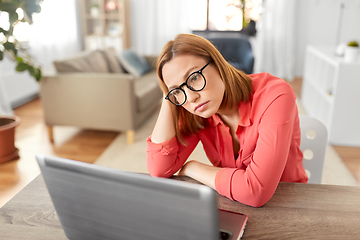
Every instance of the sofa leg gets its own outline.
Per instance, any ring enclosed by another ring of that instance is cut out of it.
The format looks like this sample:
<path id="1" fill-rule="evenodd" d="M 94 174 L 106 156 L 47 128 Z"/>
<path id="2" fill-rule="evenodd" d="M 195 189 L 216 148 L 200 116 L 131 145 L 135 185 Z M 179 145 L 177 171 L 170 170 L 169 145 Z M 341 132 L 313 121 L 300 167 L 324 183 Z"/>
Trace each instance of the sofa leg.
<path id="1" fill-rule="evenodd" d="M 127 134 L 127 143 L 130 145 L 134 143 L 135 134 L 134 130 L 128 130 L 126 134 Z"/>
<path id="2" fill-rule="evenodd" d="M 53 132 L 53 127 L 51 126 L 47 126 L 49 139 L 51 143 L 54 143 Z"/>

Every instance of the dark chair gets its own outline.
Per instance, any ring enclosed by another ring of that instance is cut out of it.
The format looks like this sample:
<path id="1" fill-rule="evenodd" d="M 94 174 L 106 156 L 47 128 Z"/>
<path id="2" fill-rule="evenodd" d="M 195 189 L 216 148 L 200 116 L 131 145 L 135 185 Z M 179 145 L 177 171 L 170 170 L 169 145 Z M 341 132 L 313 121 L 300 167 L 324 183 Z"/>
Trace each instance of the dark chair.
<path id="1" fill-rule="evenodd" d="M 213 43 L 213 44 L 220 52 L 223 56 L 230 64 L 238 69 L 243 70 L 245 73 L 250 74 L 253 72 L 254 62 L 254 58 L 250 42 L 246 39 L 240 38 L 208 38 L 209 41 Z"/>

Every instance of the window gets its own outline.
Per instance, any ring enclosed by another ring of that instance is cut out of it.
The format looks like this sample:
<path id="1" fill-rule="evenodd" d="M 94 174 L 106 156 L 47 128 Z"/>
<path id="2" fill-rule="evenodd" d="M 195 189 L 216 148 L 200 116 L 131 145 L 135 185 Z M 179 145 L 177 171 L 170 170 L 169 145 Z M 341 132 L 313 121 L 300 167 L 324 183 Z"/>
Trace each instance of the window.
<path id="1" fill-rule="evenodd" d="M 195 30 L 226 31 L 240 31 L 244 27 L 252 20 L 256 22 L 260 17 L 262 9 L 262 0 L 194 0 L 192 4 L 193 4 L 191 17 L 192 29 Z"/>

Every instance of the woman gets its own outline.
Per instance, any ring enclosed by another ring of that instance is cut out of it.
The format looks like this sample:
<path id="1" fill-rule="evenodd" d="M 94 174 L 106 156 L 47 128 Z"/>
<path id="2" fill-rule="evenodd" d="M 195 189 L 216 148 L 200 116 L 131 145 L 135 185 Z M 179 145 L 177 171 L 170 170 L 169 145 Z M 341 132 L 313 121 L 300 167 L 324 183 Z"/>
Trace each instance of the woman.
<path id="1" fill-rule="evenodd" d="M 163 177 L 169 177 L 180 170 L 179 174 L 191 177 L 211 187 L 226 197 L 254 207 L 260 207 L 270 199 L 275 191 L 279 181 L 292 182 L 308 182 L 302 163 L 302 153 L 299 148 L 300 142 L 300 131 L 298 113 L 293 90 L 285 81 L 266 73 L 247 75 L 228 64 L 217 49 L 207 40 L 199 36 L 188 34 L 182 34 L 166 44 L 158 60 L 157 69 L 164 97 L 158 118 L 151 136 L 147 140 L 147 164 L 149 172 L 152 176 Z M 200 140 L 206 154 L 213 166 L 203 164 L 194 160 L 185 162 Z"/>

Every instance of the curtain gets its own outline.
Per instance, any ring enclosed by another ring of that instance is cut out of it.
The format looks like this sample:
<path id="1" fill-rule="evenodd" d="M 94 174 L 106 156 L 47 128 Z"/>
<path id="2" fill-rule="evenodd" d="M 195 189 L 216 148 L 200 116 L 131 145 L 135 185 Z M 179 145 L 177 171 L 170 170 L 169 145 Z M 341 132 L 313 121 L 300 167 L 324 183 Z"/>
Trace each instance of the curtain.
<path id="1" fill-rule="evenodd" d="M 291 81 L 294 79 L 295 75 L 296 49 L 296 38 L 297 0 L 267 0 L 262 3 L 265 10 L 261 17 L 261 21 L 258 23 L 257 46 L 255 53 L 255 72 L 267 72 L 281 78 Z"/>
<path id="2" fill-rule="evenodd" d="M 31 26 L 31 36 L 29 42 L 30 49 L 32 54 L 41 65 L 44 70 L 53 69 L 52 62 L 56 59 L 61 59 L 80 51 L 82 46 L 81 41 L 79 17 L 80 13 L 77 0 L 44 0 L 41 5 L 41 13 L 33 15 L 33 23 Z"/>
<path id="3" fill-rule="evenodd" d="M 1 62 L 0 64 L 0 116 L 12 115 L 13 113 L 10 102 L 5 89 L 5 85 L 3 75 L 3 70 Z"/>
<path id="4" fill-rule="evenodd" d="M 130 22 L 131 26 L 131 37 L 132 47 L 137 50 L 140 54 L 151 55 L 155 55 L 160 53 L 164 45 L 170 40 L 174 39 L 175 36 L 181 33 L 191 33 L 189 21 L 191 20 L 190 16 L 193 12 L 191 5 L 191 0 L 172 1 L 166 0 L 131 0 L 131 18 Z"/>
<path id="5" fill-rule="evenodd" d="M 7 60 L 5 56 L 1 62 L 0 60 L 0 116 L 11 115 L 13 114 L 10 101 L 8 96 L 7 94 L 5 82 L 6 70 L 6 65 L 5 63 Z M 7 21 L 8 17 L 8 15 L 3 12 L 1 13 L 0 14 L 0 26 L 5 29 L 8 29 L 9 25 Z M 0 38 L 0 42 L 4 39 Z"/>

